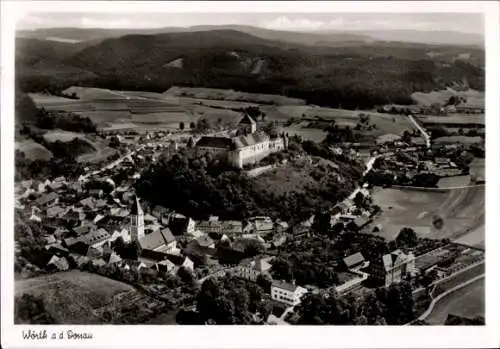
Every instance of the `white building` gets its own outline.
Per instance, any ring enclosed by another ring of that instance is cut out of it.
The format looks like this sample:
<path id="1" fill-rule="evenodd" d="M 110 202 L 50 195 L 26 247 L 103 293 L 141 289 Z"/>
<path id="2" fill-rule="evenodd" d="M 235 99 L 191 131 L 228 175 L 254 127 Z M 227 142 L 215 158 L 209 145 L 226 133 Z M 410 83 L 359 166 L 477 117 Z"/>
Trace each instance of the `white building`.
<path id="1" fill-rule="evenodd" d="M 300 303 L 301 298 L 304 294 L 308 292 L 305 288 L 296 285 L 281 281 L 273 281 L 271 288 L 271 296 L 273 300 L 292 306 L 294 306 Z"/>
<path id="2" fill-rule="evenodd" d="M 415 258 L 412 253 L 406 254 L 399 249 L 385 255 L 381 259 L 370 262 L 370 272 L 371 277 L 383 283 L 387 287 L 394 283 L 400 283 L 406 274 L 414 274 L 416 270 L 415 265 Z"/>
<path id="3" fill-rule="evenodd" d="M 288 141 L 286 136 L 273 138 L 263 132 L 256 132 L 256 123 L 250 116 L 246 115 L 240 122 L 237 137 L 202 137 L 196 144 L 196 150 L 198 155 L 209 154 L 220 157 L 236 168 L 242 168 L 244 165 L 256 163 L 272 153 L 285 149 L 287 147 Z"/>

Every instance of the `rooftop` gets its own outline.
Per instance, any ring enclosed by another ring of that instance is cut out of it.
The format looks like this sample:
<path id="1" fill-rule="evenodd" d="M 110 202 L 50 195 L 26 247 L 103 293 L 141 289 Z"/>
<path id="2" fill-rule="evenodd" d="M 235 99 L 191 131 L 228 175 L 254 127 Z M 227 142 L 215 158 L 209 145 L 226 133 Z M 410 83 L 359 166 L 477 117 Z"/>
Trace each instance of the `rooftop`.
<path id="1" fill-rule="evenodd" d="M 245 116 L 241 119 L 240 124 L 245 124 L 249 125 L 256 124 L 255 120 L 247 114 L 245 114 Z"/>
<path id="2" fill-rule="evenodd" d="M 215 242 L 207 235 L 203 235 L 196 239 L 196 240 L 199 245 L 203 247 L 207 247 L 213 244 Z"/>
<path id="3" fill-rule="evenodd" d="M 290 292 L 295 292 L 297 286 L 280 280 L 274 280 L 272 283 L 272 287 L 274 287 L 289 291 Z"/>
<path id="4" fill-rule="evenodd" d="M 214 137 L 204 136 L 196 143 L 196 147 L 208 147 L 213 148 L 230 149 L 233 143 L 232 139 L 227 137 Z"/>
<path id="5" fill-rule="evenodd" d="M 157 230 L 152 233 L 145 236 L 139 241 L 142 248 L 145 249 L 149 249 L 153 250 L 157 248 L 175 241 L 175 237 L 172 234 L 169 228 L 166 228 L 161 230 Z"/>
<path id="6" fill-rule="evenodd" d="M 359 252 L 356 253 L 351 255 L 343 259 L 344 262 L 347 267 L 350 268 L 354 266 L 358 265 L 364 262 L 365 259 L 364 259 L 363 255 Z"/>
<path id="7" fill-rule="evenodd" d="M 269 140 L 269 136 L 263 133 L 254 133 L 246 135 L 241 135 L 234 138 L 233 139 L 236 148 L 243 148 L 249 146 L 258 144 L 264 142 L 264 141 Z"/>

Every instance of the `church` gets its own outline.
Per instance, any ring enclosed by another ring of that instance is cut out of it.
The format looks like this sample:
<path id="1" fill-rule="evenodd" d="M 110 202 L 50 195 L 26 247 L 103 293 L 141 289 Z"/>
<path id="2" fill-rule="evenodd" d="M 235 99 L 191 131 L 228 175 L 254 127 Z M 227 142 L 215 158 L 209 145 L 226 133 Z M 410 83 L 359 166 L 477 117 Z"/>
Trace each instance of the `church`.
<path id="1" fill-rule="evenodd" d="M 244 165 L 257 163 L 272 153 L 288 148 L 288 141 L 286 135 L 279 137 L 271 137 L 263 131 L 257 131 L 257 124 L 249 115 L 245 115 L 238 125 L 238 131 L 236 137 L 203 137 L 195 144 L 197 155 L 201 156 L 208 153 L 220 157 L 236 168 L 243 168 Z"/>
<path id="2" fill-rule="evenodd" d="M 132 241 L 137 241 L 143 250 L 149 250 L 158 252 L 178 254 L 180 251 L 177 247 L 175 238 L 169 228 L 158 229 L 151 233 L 146 235 L 144 231 L 144 213 L 137 197 L 136 196 L 132 208 L 130 218 L 130 232 Z"/>

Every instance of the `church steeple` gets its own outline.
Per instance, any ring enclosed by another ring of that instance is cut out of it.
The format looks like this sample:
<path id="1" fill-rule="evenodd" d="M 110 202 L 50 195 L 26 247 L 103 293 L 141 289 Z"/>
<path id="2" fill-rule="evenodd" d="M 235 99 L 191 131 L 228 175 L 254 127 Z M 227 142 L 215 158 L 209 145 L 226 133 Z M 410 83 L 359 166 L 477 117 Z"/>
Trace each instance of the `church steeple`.
<path id="1" fill-rule="evenodd" d="M 131 237 L 133 241 L 142 239 L 144 236 L 144 213 L 140 205 L 139 200 L 136 195 L 131 211 L 130 220 L 130 227 Z"/>

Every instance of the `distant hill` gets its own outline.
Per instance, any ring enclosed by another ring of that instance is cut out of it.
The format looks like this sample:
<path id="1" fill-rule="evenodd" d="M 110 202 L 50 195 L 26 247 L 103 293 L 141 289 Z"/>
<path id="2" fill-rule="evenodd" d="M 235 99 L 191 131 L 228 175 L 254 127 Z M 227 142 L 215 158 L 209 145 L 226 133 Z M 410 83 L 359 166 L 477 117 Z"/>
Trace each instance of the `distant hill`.
<path id="1" fill-rule="evenodd" d="M 306 45 L 314 45 L 318 42 L 332 44 L 353 43 L 351 42 L 366 43 L 376 41 L 368 35 L 353 33 L 310 33 L 283 31 L 273 30 L 250 26 L 230 25 L 215 26 L 204 25 L 202 26 L 194 26 L 185 28 L 181 27 L 171 27 L 147 29 L 111 29 L 89 28 L 52 28 L 32 30 L 32 31 L 25 30 L 17 32 L 17 37 L 24 38 L 30 38 L 42 40 L 54 40 L 79 43 L 88 42 L 94 44 L 110 38 L 115 38 L 127 35 L 151 35 L 184 32 L 195 32 L 221 30 L 234 30 L 254 36 L 263 39 Z"/>
<path id="2" fill-rule="evenodd" d="M 46 83 L 64 89 L 73 85 L 81 85 L 121 90 L 141 90 L 163 92 L 174 86 L 207 87 L 265 94 L 278 94 L 296 98 L 306 99 L 308 103 L 348 108 L 370 108 L 375 105 L 391 103 L 400 104 L 412 103 L 410 96 L 414 91 L 429 91 L 446 87 L 465 80 L 471 88 L 484 91 L 484 50 L 470 48 L 405 43 L 365 42 L 342 44 L 306 45 L 260 37 L 232 29 L 200 31 L 195 28 L 191 31 L 152 35 L 129 35 L 105 40 L 76 51 L 70 56 L 58 53 L 61 45 L 75 45 L 46 40 L 41 46 L 49 44 L 56 47 L 43 55 L 32 49 L 23 50 L 25 56 L 18 57 L 17 62 L 21 67 L 20 85 L 27 91 L 39 91 Z M 42 56 L 45 66 L 41 67 L 36 55 Z M 282 35 L 282 32 L 264 31 L 276 35 Z M 466 53 L 467 59 L 456 59 Z M 173 67 L 170 62 L 183 62 Z M 25 62 L 37 62 L 30 65 Z"/>
<path id="3" fill-rule="evenodd" d="M 64 43 L 81 43 L 95 44 L 110 38 L 115 38 L 127 35 L 151 35 L 181 32 L 191 32 L 221 30 L 235 30 L 264 39 L 307 45 L 333 45 L 359 43 L 373 43 L 377 41 L 402 42 L 445 45 L 458 45 L 484 47 L 484 37 L 478 34 L 461 32 L 443 31 L 397 30 L 345 30 L 309 31 L 305 32 L 297 31 L 274 30 L 251 26 L 239 25 L 203 25 L 188 27 L 171 27 L 144 29 L 139 29 L 71 28 L 47 28 L 32 30 L 18 30 L 15 35 L 20 38 L 30 38 L 42 40 L 58 41 Z"/>
<path id="4" fill-rule="evenodd" d="M 484 38 L 482 35 L 462 32 L 440 31 L 429 31 L 407 30 L 373 30 L 367 31 L 351 32 L 357 34 L 370 36 L 376 40 L 406 42 L 443 45 L 478 46 L 476 47 L 484 48 Z"/>

